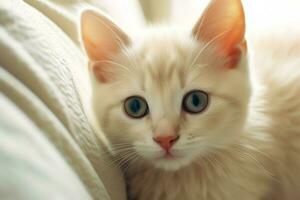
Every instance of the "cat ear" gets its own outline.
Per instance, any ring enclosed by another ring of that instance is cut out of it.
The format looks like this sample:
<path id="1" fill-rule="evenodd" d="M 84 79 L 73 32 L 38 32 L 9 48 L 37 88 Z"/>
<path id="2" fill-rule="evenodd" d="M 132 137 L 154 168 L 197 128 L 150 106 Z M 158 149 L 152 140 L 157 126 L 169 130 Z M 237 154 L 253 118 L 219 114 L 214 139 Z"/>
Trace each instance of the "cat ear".
<path id="1" fill-rule="evenodd" d="M 88 56 L 90 60 L 90 66 L 93 73 L 98 80 L 103 83 L 106 83 L 114 79 L 114 71 L 116 71 L 113 66 L 109 65 L 110 60 L 112 56 L 119 52 L 123 47 L 129 45 L 130 41 L 128 36 L 115 24 L 106 16 L 92 10 L 87 10 L 82 13 L 81 18 L 81 30 L 82 40 Z"/>
<path id="2" fill-rule="evenodd" d="M 228 66 L 226 67 L 232 68 L 236 67 L 240 60 L 243 51 L 246 51 L 246 41 L 244 40 L 245 28 L 245 18 L 241 0 L 212 0 L 212 1 L 205 10 L 203 15 L 200 19 L 195 26 L 193 30 L 193 34 L 198 40 L 206 43 L 209 45 L 214 44 L 217 50 L 217 53 L 221 56 L 228 58 Z"/>
<path id="3" fill-rule="evenodd" d="M 81 32 L 83 43 L 90 60 L 95 61 L 99 61 L 104 60 L 110 58 L 114 54 L 118 52 L 122 47 L 128 45 L 129 39 L 125 33 L 107 17 L 99 13 L 92 10 L 87 10 L 82 13 L 81 18 Z"/>

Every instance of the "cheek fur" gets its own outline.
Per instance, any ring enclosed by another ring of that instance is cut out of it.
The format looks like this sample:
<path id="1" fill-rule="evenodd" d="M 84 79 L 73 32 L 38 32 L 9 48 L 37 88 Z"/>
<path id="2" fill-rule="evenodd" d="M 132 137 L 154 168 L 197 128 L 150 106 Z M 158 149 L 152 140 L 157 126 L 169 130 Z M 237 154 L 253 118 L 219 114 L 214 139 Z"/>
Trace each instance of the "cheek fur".
<path id="1" fill-rule="evenodd" d="M 147 120 L 145 118 L 141 119 L 137 119 L 131 118 L 124 113 L 123 109 L 123 105 L 119 105 L 114 107 L 106 112 L 106 115 L 103 111 L 100 119 L 101 126 L 105 134 L 108 139 L 113 139 L 117 138 L 127 140 L 125 141 L 129 142 L 132 146 L 134 142 L 138 141 L 143 140 L 148 137 L 152 138 L 152 133 L 149 125 Z"/>
<path id="2" fill-rule="evenodd" d="M 227 101 L 218 99 L 216 100 L 212 100 L 209 106 L 206 111 L 197 115 L 187 115 L 185 122 L 186 132 L 195 136 L 203 136 L 218 135 L 227 134 L 227 132 L 235 132 L 229 127 L 234 123 L 241 123 L 243 118 L 241 115 L 243 112 L 243 110 L 235 105 L 234 105 Z"/>

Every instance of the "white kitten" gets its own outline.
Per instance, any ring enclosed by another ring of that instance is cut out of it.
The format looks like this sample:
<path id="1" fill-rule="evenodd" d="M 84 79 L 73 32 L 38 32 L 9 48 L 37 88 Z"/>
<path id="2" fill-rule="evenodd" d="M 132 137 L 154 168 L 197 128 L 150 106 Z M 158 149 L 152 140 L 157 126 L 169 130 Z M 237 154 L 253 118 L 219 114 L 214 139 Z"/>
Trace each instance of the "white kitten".
<path id="1" fill-rule="evenodd" d="M 271 72 L 266 66 L 261 74 L 265 76 L 258 80 L 250 103 L 250 80 L 248 70 L 247 47 L 244 39 L 245 25 L 243 9 L 240 0 L 215 0 L 208 7 L 193 29 L 186 32 L 180 29 L 159 27 L 149 29 L 135 38 L 130 38 L 108 18 L 93 11 L 85 11 L 82 15 L 82 34 L 83 42 L 90 60 L 90 69 L 93 87 L 93 109 L 100 125 L 109 141 L 113 152 L 124 171 L 128 185 L 128 194 L 131 199 L 148 200 L 225 200 L 241 199 L 246 200 L 284 199 L 295 200 L 300 198 L 300 115 L 300 89 L 295 85 L 300 83 L 300 70 L 293 67 L 286 67 L 294 70 L 295 76 L 283 84 L 282 79 L 277 72 L 273 75 L 267 73 Z M 254 56 L 250 63 L 259 67 L 263 65 L 282 68 L 285 62 L 277 63 L 271 55 L 262 53 Z M 294 65 L 300 65 L 300 60 L 294 57 Z"/>

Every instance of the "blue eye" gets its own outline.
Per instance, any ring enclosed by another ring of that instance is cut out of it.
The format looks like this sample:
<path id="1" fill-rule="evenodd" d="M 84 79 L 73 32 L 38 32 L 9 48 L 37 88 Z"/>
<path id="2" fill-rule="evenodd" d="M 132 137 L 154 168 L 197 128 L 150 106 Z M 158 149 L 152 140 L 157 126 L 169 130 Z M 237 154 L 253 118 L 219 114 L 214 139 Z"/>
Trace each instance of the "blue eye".
<path id="1" fill-rule="evenodd" d="M 148 106 L 146 101 L 144 98 L 137 96 L 131 96 L 126 99 L 124 103 L 124 109 L 127 115 L 134 118 L 141 118 L 148 114 Z"/>
<path id="2" fill-rule="evenodd" d="M 183 99 L 182 106 L 185 111 L 194 114 L 199 113 L 205 110 L 205 109 L 208 105 L 209 101 L 208 94 L 202 91 L 198 90 L 194 90 L 186 94 Z"/>

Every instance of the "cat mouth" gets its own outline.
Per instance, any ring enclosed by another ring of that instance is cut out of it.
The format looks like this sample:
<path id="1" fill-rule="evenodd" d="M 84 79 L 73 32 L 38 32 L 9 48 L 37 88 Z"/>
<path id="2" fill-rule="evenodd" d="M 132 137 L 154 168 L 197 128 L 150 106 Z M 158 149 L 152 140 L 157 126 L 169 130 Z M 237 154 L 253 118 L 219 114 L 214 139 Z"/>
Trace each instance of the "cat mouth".
<path id="1" fill-rule="evenodd" d="M 171 153 L 165 152 L 158 155 L 152 161 L 152 162 L 157 168 L 166 170 L 170 170 L 172 171 L 177 170 L 182 167 L 188 165 L 191 161 L 191 160 L 188 156 L 181 154 L 173 152 Z"/>
<path id="2" fill-rule="evenodd" d="M 182 156 L 175 155 L 169 152 L 167 152 L 163 155 L 155 158 L 157 159 L 155 160 L 173 160 L 180 159 Z"/>

